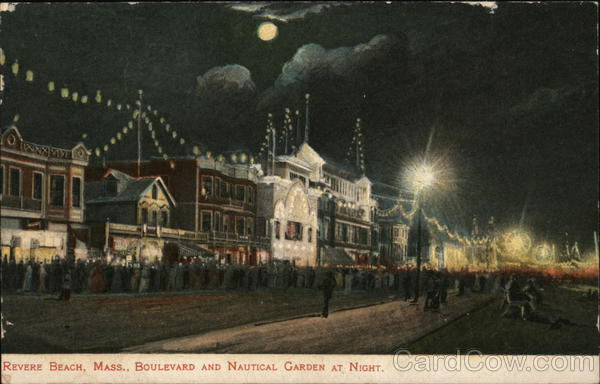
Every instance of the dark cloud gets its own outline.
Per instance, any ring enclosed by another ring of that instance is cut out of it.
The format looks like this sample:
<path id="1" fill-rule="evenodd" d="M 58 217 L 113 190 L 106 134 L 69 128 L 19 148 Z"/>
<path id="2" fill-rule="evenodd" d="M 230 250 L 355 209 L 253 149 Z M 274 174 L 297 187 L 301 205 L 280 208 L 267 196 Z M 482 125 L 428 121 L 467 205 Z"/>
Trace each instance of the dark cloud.
<path id="1" fill-rule="evenodd" d="M 342 5 L 345 3 L 336 2 L 320 3 L 314 2 L 296 4 L 272 2 L 256 2 L 252 3 L 237 3 L 226 6 L 233 10 L 251 13 L 256 17 L 284 22 L 299 20 L 303 19 L 309 15 L 314 15 L 319 14 L 330 8 Z"/>
<path id="2" fill-rule="evenodd" d="M 197 78 L 197 91 L 199 95 L 207 94 L 212 95 L 218 94 L 224 92 L 228 93 L 237 92 L 254 92 L 256 88 L 252 80 L 250 71 L 244 66 L 237 64 L 233 64 L 212 68 Z"/>
<path id="3" fill-rule="evenodd" d="M 283 97 L 298 98 L 301 93 L 311 90 L 313 83 L 333 79 L 346 81 L 351 79 L 355 82 L 372 69 L 377 61 L 379 66 L 391 57 L 396 58 L 399 52 L 403 51 L 400 40 L 395 37 L 381 34 L 373 37 L 367 42 L 348 47 L 340 47 L 328 49 L 316 43 L 305 44 L 298 49 L 291 59 L 284 63 L 280 73 L 276 79 L 273 86 L 264 93 L 259 107 L 264 107 L 272 104 Z"/>

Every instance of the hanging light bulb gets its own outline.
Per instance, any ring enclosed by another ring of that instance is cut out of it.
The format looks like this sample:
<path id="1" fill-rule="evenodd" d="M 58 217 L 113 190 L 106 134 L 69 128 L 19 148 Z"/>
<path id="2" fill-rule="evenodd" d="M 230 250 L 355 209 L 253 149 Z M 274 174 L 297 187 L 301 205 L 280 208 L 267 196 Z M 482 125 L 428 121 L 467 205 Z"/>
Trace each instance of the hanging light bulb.
<path id="1" fill-rule="evenodd" d="M 235 163 L 237 160 L 238 159 L 236 154 L 232 154 L 230 158 L 231 160 L 231 161 Z"/>
<path id="2" fill-rule="evenodd" d="M 168 157 L 166 153 L 164 154 L 163 155 L 163 159 L 166 160 L 168 159 Z"/>
<path id="3" fill-rule="evenodd" d="M 104 145 L 103 149 L 105 153 L 106 152 L 108 151 L 108 145 Z"/>
<path id="4" fill-rule="evenodd" d="M 29 70 L 27 70 L 26 73 L 26 81 L 31 82 L 34 80 L 34 75 L 33 71 Z"/>
<path id="5" fill-rule="evenodd" d="M 88 136 L 87 133 L 83 133 L 82 136 L 83 139 L 87 139 Z"/>
<path id="6" fill-rule="evenodd" d="M 246 162 L 248 158 L 247 154 L 243 153 L 240 156 L 240 160 L 242 163 L 246 163 Z"/>
<path id="7" fill-rule="evenodd" d="M 119 141 L 122 139 L 122 133 L 120 132 L 118 132 L 116 136 Z"/>
<path id="8" fill-rule="evenodd" d="M 78 99 L 78 92 L 73 92 L 72 95 L 72 99 L 75 103 Z"/>
<path id="9" fill-rule="evenodd" d="M 156 117 L 158 113 L 158 111 L 156 109 L 153 111 L 153 113 Z"/>
<path id="10" fill-rule="evenodd" d="M 120 111 L 122 107 L 121 104 L 117 104 L 116 108 L 118 108 L 116 109 Z"/>
<path id="11" fill-rule="evenodd" d="M 198 146 L 193 146 L 193 154 L 197 156 L 200 155 L 201 152 Z"/>
<path id="12" fill-rule="evenodd" d="M 17 76 L 17 75 L 19 71 L 19 65 L 18 60 L 14 60 L 16 61 L 12 64 L 12 73 L 15 75 L 13 76 Z"/>
<path id="13" fill-rule="evenodd" d="M 14 121 L 15 123 L 19 121 L 20 117 L 19 114 L 15 114 L 17 115 L 14 115 L 13 119 L 13 123 Z"/>
<path id="14" fill-rule="evenodd" d="M 96 147 L 95 150 L 95 154 L 98 158 L 100 155 L 101 151 L 99 147 Z"/>
<path id="15" fill-rule="evenodd" d="M 98 103 L 101 103 L 102 101 L 102 97 L 101 92 L 102 91 L 98 90 L 97 89 L 95 97 L 95 101 Z"/>
<path id="16" fill-rule="evenodd" d="M 212 154 L 209 150 L 206 154 L 207 159 L 208 158 L 211 158 L 212 156 Z"/>
<path id="17" fill-rule="evenodd" d="M 129 128 L 133 128 L 133 122 L 131 121 L 129 121 L 127 125 L 128 125 Z"/>
<path id="18" fill-rule="evenodd" d="M 160 145 L 158 141 L 159 140 L 154 140 L 154 145 L 157 147 Z"/>
<path id="19" fill-rule="evenodd" d="M 55 85 L 54 81 L 50 81 L 48 84 L 48 89 L 51 93 L 52 92 L 55 90 Z"/>
<path id="20" fill-rule="evenodd" d="M 116 142 L 115 136 L 114 138 L 113 136 L 110 140 L 110 143 L 114 145 Z"/>
<path id="21" fill-rule="evenodd" d="M 88 97 L 89 96 L 85 95 L 81 97 L 81 103 L 86 104 L 88 101 Z"/>
<path id="22" fill-rule="evenodd" d="M 122 129 L 122 133 L 125 134 L 127 134 L 128 130 L 128 129 L 127 127 L 123 127 Z"/>
<path id="23" fill-rule="evenodd" d="M 110 107 L 112 105 L 112 101 L 110 98 L 107 102 L 107 106 Z"/>
<path id="24" fill-rule="evenodd" d="M 180 138 L 180 144 L 183 145 L 185 144 L 185 139 L 184 138 Z"/>
<path id="25" fill-rule="evenodd" d="M 170 130 L 170 124 L 166 124 L 165 128 L 166 132 L 169 132 Z"/>
<path id="26" fill-rule="evenodd" d="M 126 104 L 126 109 L 129 110 L 130 110 L 131 107 L 130 104 Z"/>
<path id="27" fill-rule="evenodd" d="M 152 139 L 155 139 L 156 134 L 154 133 L 156 132 L 152 131 L 151 134 Z"/>
<path id="28" fill-rule="evenodd" d="M 165 122 L 165 121 L 164 117 L 162 117 L 159 119 L 160 123 L 164 124 Z"/>
<path id="29" fill-rule="evenodd" d="M 157 150 L 159 154 L 162 154 L 163 151 L 161 147 L 159 147 L 161 146 L 157 147 Z"/>
<path id="30" fill-rule="evenodd" d="M 64 98 L 68 98 L 69 94 L 69 92 L 68 88 L 62 88 L 61 91 L 61 97 Z"/>
<path id="31" fill-rule="evenodd" d="M 175 131 L 173 131 L 172 134 L 173 139 L 175 139 L 177 136 L 177 132 Z"/>
<path id="32" fill-rule="evenodd" d="M 0 65 L 4 66 L 4 65 L 6 61 L 6 57 L 4 53 L 4 51 L 1 47 L 0 50 Z"/>

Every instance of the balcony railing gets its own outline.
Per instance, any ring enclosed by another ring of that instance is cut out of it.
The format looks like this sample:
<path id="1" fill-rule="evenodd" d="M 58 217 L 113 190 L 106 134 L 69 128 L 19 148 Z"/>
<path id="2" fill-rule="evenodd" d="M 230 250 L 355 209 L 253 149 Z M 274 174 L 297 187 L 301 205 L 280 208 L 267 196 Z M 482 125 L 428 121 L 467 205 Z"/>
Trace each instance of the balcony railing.
<path id="1" fill-rule="evenodd" d="M 200 203 L 208 203 L 220 205 L 224 207 L 229 207 L 247 210 L 253 211 L 255 207 L 255 203 L 250 203 L 232 198 L 228 198 L 212 195 L 214 196 L 200 196 Z"/>
<path id="2" fill-rule="evenodd" d="M 364 220 L 364 210 L 362 209 L 355 209 L 353 208 L 336 206 L 336 214 L 342 216 L 348 217 L 353 219 Z"/>
<path id="3" fill-rule="evenodd" d="M 247 235 L 241 235 L 236 233 L 211 231 L 207 233 L 209 241 L 213 242 L 228 243 L 233 243 L 241 245 L 253 245 L 268 246 L 270 243 L 270 238 L 266 237 Z"/>
<path id="4" fill-rule="evenodd" d="M 266 237 L 247 235 L 242 235 L 235 233 L 210 231 L 212 232 L 196 232 L 172 228 L 162 227 L 133 225 L 114 223 L 108 223 L 110 232 L 122 234 L 139 236 L 160 237 L 165 238 L 190 240 L 202 243 L 206 243 L 210 242 L 232 244 L 242 246 L 257 246 L 268 247 L 270 244 L 270 238 Z"/>
<path id="5" fill-rule="evenodd" d="M 0 205 L 4 208 L 13 208 L 21 210 L 32 211 L 37 212 L 41 211 L 42 207 L 41 200 L 27 199 L 20 196 L 16 196 L 2 195 L 0 199 Z"/>
<path id="6" fill-rule="evenodd" d="M 202 242 L 208 242 L 208 237 L 206 233 L 198 233 L 174 228 L 150 226 L 144 225 L 133 225 L 114 223 L 108 223 L 110 232 L 117 233 L 141 236 L 160 237 L 175 239 L 179 239 L 192 240 Z"/>

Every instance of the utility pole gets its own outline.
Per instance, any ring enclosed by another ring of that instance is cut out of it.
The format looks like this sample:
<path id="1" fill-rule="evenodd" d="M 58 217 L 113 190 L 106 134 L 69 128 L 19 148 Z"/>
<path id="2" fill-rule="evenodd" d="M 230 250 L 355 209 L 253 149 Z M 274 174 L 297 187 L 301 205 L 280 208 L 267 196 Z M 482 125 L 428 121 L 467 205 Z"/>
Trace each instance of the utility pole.
<path id="1" fill-rule="evenodd" d="M 417 215 L 417 241 L 416 254 L 417 252 L 416 259 L 417 257 L 415 288 L 415 296 L 412 302 L 416 304 L 418 300 L 420 292 L 420 280 L 421 258 L 421 250 L 422 246 L 421 241 L 422 234 L 421 213 L 421 208 L 419 207 L 416 213 Z"/>
<path id="2" fill-rule="evenodd" d="M 309 110 L 310 94 L 308 93 L 306 94 L 305 95 L 305 106 L 306 110 L 305 115 L 305 133 L 304 142 L 308 144 L 309 138 Z"/>
<path id="3" fill-rule="evenodd" d="M 296 130 L 296 149 L 298 150 L 302 142 L 301 138 L 300 119 L 300 111 L 298 110 L 295 111 L 297 122 L 296 120 L 297 125 Z"/>
<path id="4" fill-rule="evenodd" d="M 142 149 L 141 132 L 141 118 L 142 110 L 143 92 L 142 90 L 138 90 L 139 97 L 138 104 L 139 108 L 138 113 L 138 119 L 137 126 L 138 130 L 137 141 L 138 147 L 137 168 L 137 177 L 141 177 L 141 153 Z"/>
<path id="5" fill-rule="evenodd" d="M 274 177 L 275 173 L 275 168 L 276 140 L 276 131 L 273 126 L 272 129 L 272 140 L 273 144 L 272 161 L 272 174 Z"/>

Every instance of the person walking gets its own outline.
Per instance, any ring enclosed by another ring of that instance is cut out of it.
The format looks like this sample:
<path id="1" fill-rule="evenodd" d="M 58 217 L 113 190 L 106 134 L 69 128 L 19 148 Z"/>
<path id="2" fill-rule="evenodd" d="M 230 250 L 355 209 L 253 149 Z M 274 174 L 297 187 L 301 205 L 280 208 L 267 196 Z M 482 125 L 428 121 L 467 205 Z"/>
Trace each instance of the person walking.
<path id="1" fill-rule="evenodd" d="M 61 294 L 59 298 L 59 300 L 68 301 L 70 301 L 71 291 L 71 273 L 69 268 L 66 268 L 66 271 L 63 278 L 62 289 Z"/>
<path id="2" fill-rule="evenodd" d="M 327 318 L 329 311 L 329 302 L 332 296 L 332 294 L 336 286 L 336 282 L 334 274 L 332 271 L 329 271 L 319 287 L 323 291 L 324 301 L 324 305 L 322 315 L 323 318 Z"/>
<path id="3" fill-rule="evenodd" d="M 411 290 L 412 287 L 411 272 L 410 270 L 406 270 L 403 277 L 403 285 L 404 297 L 405 301 L 409 301 L 410 300 L 412 295 Z"/>

